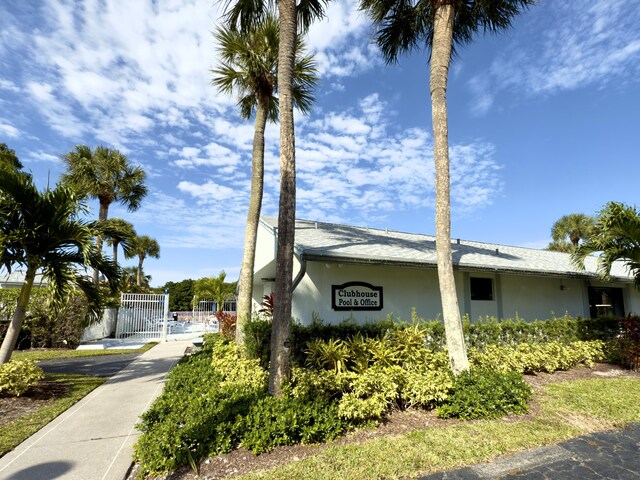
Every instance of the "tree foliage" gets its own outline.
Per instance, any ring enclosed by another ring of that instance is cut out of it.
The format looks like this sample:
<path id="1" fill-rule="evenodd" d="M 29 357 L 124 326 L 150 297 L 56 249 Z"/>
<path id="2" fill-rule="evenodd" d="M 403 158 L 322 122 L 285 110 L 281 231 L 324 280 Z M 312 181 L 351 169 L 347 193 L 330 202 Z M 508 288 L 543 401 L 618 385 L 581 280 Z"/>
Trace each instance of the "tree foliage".
<path id="1" fill-rule="evenodd" d="M 21 170 L 23 169 L 23 165 L 18 158 L 14 150 L 10 149 L 5 143 L 0 143 L 0 168 L 7 169 L 14 171 Z"/>
<path id="2" fill-rule="evenodd" d="M 278 89 L 277 76 L 278 72 L 279 34 L 278 22 L 274 15 L 269 14 L 260 22 L 250 26 L 247 31 L 240 31 L 224 26 L 217 29 L 213 36 L 219 46 L 221 62 L 211 71 L 213 75 L 212 83 L 221 92 L 231 95 L 235 93 L 238 98 L 238 104 L 242 118 L 250 119 L 259 107 L 259 99 L 264 98 L 268 106 L 268 118 L 274 123 L 278 118 Z M 296 57 L 293 78 L 293 99 L 296 106 L 302 113 L 309 113 L 313 104 L 313 91 L 317 82 L 317 72 L 312 55 L 305 55 L 306 45 L 302 38 L 298 37 L 296 47 Z"/>
<path id="3" fill-rule="evenodd" d="M 106 243 L 113 248 L 113 260 L 117 265 L 118 253 L 118 247 L 121 246 L 125 254 L 125 257 L 132 254 L 135 240 L 137 236 L 136 232 L 132 224 L 120 218 L 113 218 L 105 220 L 110 228 L 110 232 L 106 239 Z"/>
<path id="4" fill-rule="evenodd" d="M 131 258 L 138 257 L 138 262 L 136 285 L 139 287 L 143 285 L 143 264 L 146 258 L 151 257 L 156 259 L 160 257 L 160 246 L 156 240 L 146 235 L 134 237 L 129 253 L 125 252 L 125 258 Z"/>
<path id="5" fill-rule="evenodd" d="M 615 202 L 610 202 L 601 210 L 596 218 L 592 233 L 586 241 L 578 246 L 572 258 L 577 268 L 584 270 L 587 257 L 593 254 L 598 254 L 597 272 L 604 280 L 609 280 L 612 267 L 615 262 L 622 262 L 634 278 L 636 286 L 640 289 L 640 213 L 635 206 L 630 206 Z"/>
<path id="6" fill-rule="evenodd" d="M 170 298 L 170 305 L 169 307 L 171 311 L 188 311 L 192 309 L 192 301 L 194 294 L 194 287 L 195 281 L 191 279 L 187 279 L 177 282 L 168 281 L 161 289 L 168 291 Z"/>
<path id="7" fill-rule="evenodd" d="M 193 302 L 193 307 L 197 308 L 199 301 L 206 299 L 213 299 L 217 305 L 217 311 L 222 311 L 225 301 L 232 299 L 235 293 L 237 282 L 225 283 L 226 274 L 223 270 L 217 277 L 206 277 L 195 280 L 193 289 L 194 293 Z"/>
<path id="8" fill-rule="evenodd" d="M 62 183 L 74 189 L 83 197 L 98 199 L 102 208 L 108 208 L 114 202 L 122 204 L 130 211 L 135 211 L 140 207 L 142 199 L 147 195 L 147 189 L 144 183 L 147 174 L 139 167 L 131 165 L 126 156 L 117 150 L 102 146 L 95 147 L 93 151 L 86 145 L 77 145 L 74 150 L 63 157 L 68 171 L 62 177 Z M 101 220 L 106 219 L 106 215 Z"/>
<path id="9" fill-rule="evenodd" d="M 93 243 L 94 236 L 107 234 L 108 229 L 99 222 L 86 222 L 78 216 L 86 210 L 74 190 L 59 184 L 53 189 L 39 192 L 31 178 L 21 173 L 0 169 L 0 265 L 8 271 L 21 267 L 26 269 L 25 279 L 9 329 L 0 349 L 0 363 L 8 362 L 24 320 L 36 272 L 41 272 L 48 285 L 50 295 L 48 299 L 52 306 L 61 306 L 78 287 L 85 295 L 88 302 L 88 312 L 97 317 L 101 311 L 102 299 L 98 287 L 87 278 L 83 269 L 90 267 L 104 274 L 112 290 L 117 290 L 120 278 L 117 267 L 111 262 L 104 259 Z"/>
<path id="10" fill-rule="evenodd" d="M 578 246 L 581 240 L 584 241 L 588 239 L 592 232 L 594 227 L 594 221 L 593 217 L 583 214 L 570 214 L 562 217 L 555 222 L 551 230 L 552 241 L 547 248 L 548 250 L 572 253 Z"/>

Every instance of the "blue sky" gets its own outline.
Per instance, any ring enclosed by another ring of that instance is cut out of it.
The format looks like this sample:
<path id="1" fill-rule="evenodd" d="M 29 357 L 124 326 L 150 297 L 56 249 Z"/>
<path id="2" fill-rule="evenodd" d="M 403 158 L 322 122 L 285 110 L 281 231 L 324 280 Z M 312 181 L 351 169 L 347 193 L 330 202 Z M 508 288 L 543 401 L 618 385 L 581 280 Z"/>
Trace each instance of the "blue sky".
<path id="1" fill-rule="evenodd" d="M 209 70 L 216 65 L 216 48 L 211 33 L 220 18 L 219 4 L 210 0 L 97 0 L 91 1 L 33 0 L 0 3 L 0 140 L 13 148 L 41 187 L 57 180 L 65 168 L 59 157 L 80 144 L 116 147 L 147 171 L 149 194 L 141 209 L 133 214 L 113 205 L 109 215 L 129 219 L 140 234 L 150 235 L 161 243 L 161 259 L 145 261 L 145 272 L 152 275 L 152 285 L 213 275 L 224 269 L 232 280 L 238 276 L 248 200 L 253 123 L 240 119 L 235 99 L 215 92 Z M 594 213 L 610 200 L 638 205 L 640 97 L 640 0 L 544 0 L 514 21 L 513 28 L 497 36 L 479 36 L 473 44 L 459 50 L 452 67 L 448 92 L 452 173 L 452 236 L 464 239 L 544 248 L 553 222 L 566 213 Z M 313 26 L 308 38 L 321 74 L 315 110 L 307 117 L 297 116 L 298 218 L 434 234 L 432 141 L 426 53 L 418 50 L 387 66 L 372 42 L 370 24 L 352 0 L 332 2 L 325 20 Z M 278 127 L 270 124 L 267 131 L 264 214 L 277 215 L 278 183 Z M 97 216 L 97 201 L 91 201 L 92 213 Z"/>

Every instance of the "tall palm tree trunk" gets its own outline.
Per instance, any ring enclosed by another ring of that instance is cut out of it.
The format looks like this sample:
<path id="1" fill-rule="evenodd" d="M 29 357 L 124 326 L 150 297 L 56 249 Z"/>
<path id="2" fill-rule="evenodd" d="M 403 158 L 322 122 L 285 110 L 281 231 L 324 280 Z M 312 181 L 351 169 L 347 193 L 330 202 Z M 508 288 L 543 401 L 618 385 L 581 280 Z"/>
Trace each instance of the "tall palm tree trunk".
<path id="1" fill-rule="evenodd" d="M 453 25 L 455 12 L 451 4 L 443 4 L 435 12 L 432 52 L 430 67 L 430 86 L 432 106 L 432 120 L 434 136 L 434 151 L 436 198 L 436 244 L 438 275 L 447 344 L 452 370 L 456 374 L 469 368 L 464 339 L 454 277 L 450 233 L 450 189 L 448 127 L 448 115 L 446 97 L 448 74 L 451 56 Z"/>
<path id="2" fill-rule="evenodd" d="M 108 217 L 108 211 L 109 205 L 102 202 L 100 202 L 99 215 L 99 221 L 106 221 Z M 102 253 L 103 239 L 99 235 L 96 239 L 96 244 L 97 250 L 100 254 Z M 99 285 L 99 273 L 97 269 L 94 269 L 92 278 L 95 285 Z"/>
<path id="3" fill-rule="evenodd" d="M 118 250 L 119 242 L 115 240 L 113 242 L 113 260 L 115 265 L 117 266 L 118 264 Z"/>
<path id="4" fill-rule="evenodd" d="M 30 266 L 27 270 L 24 283 L 21 289 L 16 308 L 2 344 L 0 347 L 0 365 L 9 361 L 13 352 L 26 315 L 26 311 L 29 301 L 37 268 Z"/>
<path id="5" fill-rule="evenodd" d="M 137 285 L 139 288 L 142 284 L 142 271 L 144 258 L 143 256 L 139 256 L 139 261 L 137 269 Z"/>
<path id="6" fill-rule="evenodd" d="M 242 344 L 244 340 L 244 324 L 251 318 L 254 275 L 253 275 L 258 226 L 260 217 L 263 192 L 264 164 L 264 148 L 265 142 L 264 135 L 267 119 L 269 99 L 261 97 L 258 100 L 258 106 L 256 113 L 252 160 L 252 177 L 250 198 L 245 235 L 245 241 L 243 258 L 239 281 L 239 287 L 237 303 L 236 343 Z"/>
<path id="7" fill-rule="evenodd" d="M 280 190 L 278 228 L 278 246 L 276 260 L 275 303 L 272 327 L 269 390 L 272 395 L 282 396 L 281 382 L 290 376 L 290 333 L 293 261 L 293 253 L 295 230 L 296 188 L 294 120 L 293 116 L 292 79 L 295 58 L 295 48 L 297 31 L 296 8 L 296 0 L 280 0 L 278 4 L 280 28 L 278 70 L 280 133 Z"/>

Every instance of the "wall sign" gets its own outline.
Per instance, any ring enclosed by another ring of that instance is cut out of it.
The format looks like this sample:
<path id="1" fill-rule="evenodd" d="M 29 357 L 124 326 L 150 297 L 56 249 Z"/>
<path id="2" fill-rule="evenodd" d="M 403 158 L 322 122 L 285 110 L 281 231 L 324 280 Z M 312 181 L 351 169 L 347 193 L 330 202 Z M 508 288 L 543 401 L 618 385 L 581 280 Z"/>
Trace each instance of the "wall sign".
<path id="1" fill-rule="evenodd" d="M 374 286 L 368 283 L 355 281 L 345 283 L 341 285 L 332 285 L 332 309 L 338 311 L 361 310 L 370 310 L 368 311 L 382 310 L 383 306 L 383 288 L 379 286 Z"/>

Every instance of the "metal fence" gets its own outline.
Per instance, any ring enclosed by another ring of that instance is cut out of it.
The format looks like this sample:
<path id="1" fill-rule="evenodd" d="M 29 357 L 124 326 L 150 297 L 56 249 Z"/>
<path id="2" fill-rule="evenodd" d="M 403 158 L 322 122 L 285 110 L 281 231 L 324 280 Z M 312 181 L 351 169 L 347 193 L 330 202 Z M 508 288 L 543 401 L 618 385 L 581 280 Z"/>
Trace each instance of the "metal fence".
<path id="1" fill-rule="evenodd" d="M 193 310 L 192 315 L 193 321 L 200 322 L 208 322 L 217 321 L 215 314 L 217 310 L 217 301 L 205 299 L 198 302 L 198 305 Z M 222 310 L 223 312 L 235 314 L 236 312 L 236 299 L 225 301 Z"/>
<path id="2" fill-rule="evenodd" d="M 174 312 L 169 312 L 169 294 L 143 294 L 123 293 L 121 297 L 121 305 L 119 309 L 116 330 L 116 338 L 121 339 L 146 340 L 155 340 L 171 338 L 184 338 L 209 332 L 217 332 L 219 328 L 218 320 L 215 314 L 218 305 L 212 300 L 202 300 L 192 311 Z M 227 313 L 236 313 L 236 300 L 225 301 L 223 311 Z"/>
<path id="3" fill-rule="evenodd" d="M 140 340 L 155 339 L 162 339 L 166 332 L 168 317 L 168 309 L 169 295 L 157 294 L 143 294 L 123 293 L 121 297 L 121 305 L 118 312 L 118 317 L 116 331 L 116 338 L 123 338 Z"/>

